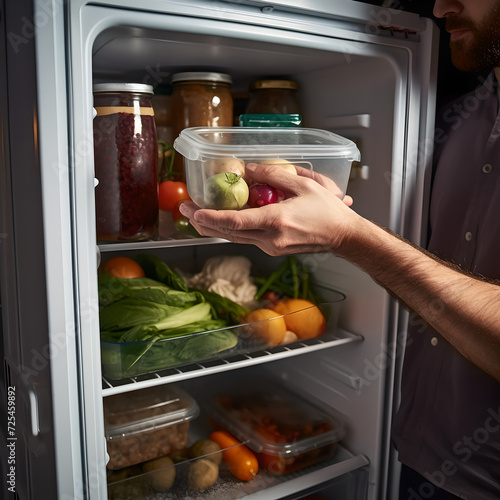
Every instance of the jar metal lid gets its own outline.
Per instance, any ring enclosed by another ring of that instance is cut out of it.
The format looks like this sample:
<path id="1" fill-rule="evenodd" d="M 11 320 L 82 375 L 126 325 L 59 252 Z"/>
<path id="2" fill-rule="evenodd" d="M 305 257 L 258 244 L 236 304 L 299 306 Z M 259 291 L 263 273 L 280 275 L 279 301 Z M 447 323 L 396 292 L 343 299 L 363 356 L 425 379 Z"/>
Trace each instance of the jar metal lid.
<path id="1" fill-rule="evenodd" d="M 128 92 L 143 93 L 154 94 L 153 87 L 152 85 L 135 83 L 101 83 L 93 85 L 93 93 L 110 92 Z"/>
<path id="2" fill-rule="evenodd" d="M 203 81 L 218 82 L 223 83 L 232 84 L 232 79 L 230 75 L 222 73 L 208 72 L 184 72 L 180 73 L 177 73 L 172 76 L 171 84 L 184 81 Z"/>
<path id="3" fill-rule="evenodd" d="M 298 90 L 298 83 L 294 81 L 288 80 L 260 80 L 253 83 L 251 89 L 285 89 Z"/>

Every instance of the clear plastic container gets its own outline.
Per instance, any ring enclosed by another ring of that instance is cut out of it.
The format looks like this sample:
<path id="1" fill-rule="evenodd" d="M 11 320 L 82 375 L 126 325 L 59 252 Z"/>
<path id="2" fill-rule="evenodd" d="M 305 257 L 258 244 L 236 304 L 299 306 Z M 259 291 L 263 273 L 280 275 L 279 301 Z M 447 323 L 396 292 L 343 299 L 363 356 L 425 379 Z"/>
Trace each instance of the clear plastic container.
<path id="1" fill-rule="evenodd" d="M 105 432 L 107 443 L 107 451 L 110 457 L 107 467 L 116 470 L 121 469 L 163 456 L 185 447 L 188 441 L 188 437 L 190 422 L 199 415 L 199 406 L 187 393 L 172 385 L 162 385 L 137 391 L 114 395 L 104 398 L 104 416 Z"/>
<path id="2" fill-rule="evenodd" d="M 232 208 L 239 209 L 248 207 L 247 203 L 239 203 L 233 207 L 223 206 L 213 197 L 212 180 L 206 183 L 210 177 L 223 173 L 244 174 L 244 166 L 248 163 L 276 163 L 290 167 L 290 163 L 295 166 L 312 170 L 333 180 L 338 188 L 338 196 L 342 198 L 347 188 L 352 162 L 360 159 L 360 153 L 354 142 L 343 137 L 325 130 L 305 128 L 291 128 L 229 127 L 215 128 L 193 127 L 182 131 L 174 142 L 174 148 L 184 159 L 188 192 L 193 201 L 202 208 Z"/>
<path id="3" fill-rule="evenodd" d="M 119 380 L 127 378 L 206 361 L 240 355 L 274 347 L 278 349 L 283 345 L 298 342 L 304 343 L 308 339 L 285 338 L 279 346 L 271 345 L 262 337 L 262 333 L 273 329 L 270 325 L 272 321 L 277 321 L 272 319 L 242 324 L 218 330 L 198 332 L 153 341 L 149 340 L 132 342 L 112 342 L 101 340 L 101 353 L 102 373 L 104 377 L 113 380 Z M 343 293 L 333 290 L 323 291 L 328 294 L 328 303 L 317 305 L 326 317 L 326 332 L 335 332 L 338 322 L 341 304 L 345 297 Z M 286 315 L 292 318 L 296 318 L 308 313 L 306 308 Z"/>
<path id="4" fill-rule="evenodd" d="M 158 228 L 158 187 L 157 172 L 158 156 L 157 135 L 151 99 L 154 91 L 150 85 L 131 83 L 105 83 L 94 85 L 94 106 L 97 113 L 93 123 L 95 176 L 99 182 L 95 189 L 96 221 L 97 239 L 103 241 L 134 241 L 150 239 L 156 236 Z"/>
<path id="5" fill-rule="evenodd" d="M 332 457 L 338 442 L 345 436 L 345 424 L 343 418 L 332 410 L 326 411 L 316 403 L 299 396 L 272 380 L 263 378 L 232 386 L 215 396 L 207 407 L 207 412 L 217 424 L 243 442 L 256 453 L 261 468 L 272 474 L 281 475 L 291 473 Z"/>

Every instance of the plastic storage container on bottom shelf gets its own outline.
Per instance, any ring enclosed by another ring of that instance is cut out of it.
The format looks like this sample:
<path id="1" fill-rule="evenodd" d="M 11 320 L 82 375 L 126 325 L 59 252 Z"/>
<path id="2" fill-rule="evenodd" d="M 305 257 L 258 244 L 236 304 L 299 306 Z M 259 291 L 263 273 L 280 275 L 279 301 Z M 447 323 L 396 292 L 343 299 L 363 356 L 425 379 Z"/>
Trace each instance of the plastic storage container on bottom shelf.
<path id="1" fill-rule="evenodd" d="M 159 466 L 155 471 L 143 474 L 140 467 L 133 467 L 119 471 L 115 471 L 108 476 L 108 500 L 234 500 L 246 497 L 257 500 L 261 498 L 277 498 L 272 491 L 272 487 L 284 483 L 285 477 L 268 480 L 261 477 L 244 484 L 233 478 L 227 467 L 221 464 L 215 484 L 204 488 L 202 483 L 197 483 L 189 478 L 194 476 L 193 469 L 197 462 L 205 465 L 206 470 L 211 466 L 205 463 L 210 458 L 206 456 L 200 458 L 187 461 L 181 463 Z M 301 496 L 293 495 L 298 500 L 365 500 L 368 482 L 368 472 L 365 467 L 357 470 L 344 474 L 328 482 L 327 486 L 316 493 Z M 205 472 L 205 476 L 210 473 Z"/>
<path id="2" fill-rule="evenodd" d="M 220 380 L 209 388 L 205 384 L 169 385 L 137 391 L 146 395 L 142 411 L 136 404 L 130 406 L 143 418 L 145 409 L 151 411 L 151 393 L 160 396 L 165 390 L 168 395 L 180 393 L 184 402 L 191 401 L 181 413 L 180 420 L 200 408 L 200 415 L 192 419 L 188 431 L 182 435 L 182 442 L 157 458 L 146 457 L 142 452 L 134 457 L 146 460 L 140 463 L 129 459 L 130 465 L 119 470 L 108 470 L 108 500 L 191 500 L 233 500 L 241 498 L 279 498 L 283 487 L 294 493 L 294 498 L 299 498 L 299 491 L 315 491 L 323 485 L 336 494 L 327 499 L 361 500 L 366 487 L 366 476 L 363 471 L 368 462 L 352 455 L 341 444 L 345 429 L 344 417 L 335 411 L 287 390 L 272 375 L 248 380 L 238 377 L 229 384 Z M 169 440 L 169 435 L 158 434 L 156 444 Z M 223 441 L 217 439 L 222 429 L 224 435 L 231 434 L 231 439 Z M 158 417 L 149 419 L 152 428 Z M 125 393 L 122 399 L 126 399 L 134 393 Z M 144 442 L 148 447 L 153 444 L 149 440 Z M 165 406 L 158 400 L 158 407 Z"/>
<path id="3" fill-rule="evenodd" d="M 108 469 L 119 470 L 147 461 L 155 459 L 184 448 L 187 444 L 190 424 L 199 414 L 199 408 L 196 402 L 185 392 L 178 388 L 171 385 L 164 385 L 111 396 L 104 399 L 104 414 L 107 451 L 110 458 L 107 465 Z"/>
<path id="4" fill-rule="evenodd" d="M 315 490 L 315 492 L 302 496 L 296 500 L 366 500 L 368 481 L 368 471 L 366 467 L 361 469 L 347 473 L 329 482 L 327 486 L 323 486 L 320 490 Z"/>
<path id="5" fill-rule="evenodd" d="M 345 435 L 345 423 L 343 417 L 332 410 L 325 410 L 320 407 L 319 403 L 300 397 L 284 387 L 267 378 L 253 379 L 243 384 L 234 384 L 218 390 L 206 407 L 206 411 L 216 424 L 233 435 L 255 452 L 261 469 L 272 475 L 286 475 L 316 464 L 333 456 L 339 443 Z"/>

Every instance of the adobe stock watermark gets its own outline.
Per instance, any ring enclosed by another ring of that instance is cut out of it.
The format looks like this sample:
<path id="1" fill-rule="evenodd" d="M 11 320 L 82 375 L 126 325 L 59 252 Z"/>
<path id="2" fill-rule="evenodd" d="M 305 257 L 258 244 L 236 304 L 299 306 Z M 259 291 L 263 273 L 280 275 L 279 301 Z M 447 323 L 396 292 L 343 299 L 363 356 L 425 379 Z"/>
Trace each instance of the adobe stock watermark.
<path id="1" fill-rule="evenodd" d="M 21 25 L 18 32 L 11 32 L 7 33 L 7 38 L 16 56 L 25 45 L 35 38 L 37 32 L 47 26 L 51 20 L 55 17 L 57 10 L 62 9 L 65 0 L 46 0 L 46 1 L 35 2 L 38 7 L 33 14 L 33 21 L 24 16 L 21 19 Z"/>
<path id="2" fill-rule="evenodd" d="M 406 169 L 412 171 L 417 167 L 418 162 L 427 151 L 431 151 L 435 146 L 444 144 L 449 138 L 449 131 L 455 131 L 461 127 L 466 120 L 470 119 L 479 108 L 481 103 L 497 92 L 492 78 L 485 78 L 479 75 L 477 79 L 478 84 L 475 89 L 461 99 L 452 103 L 443 110 L 439 122 L 447 125 L 447 127 L 440 126 L 436 126 L 433 137 L 423 138 L 419 141 L 416 154 L 408 158 L 408 165 Z M 401 183 L 404 179 L 404 174 L 399 172 L 397 173 L 388 170 L 384 172 L 384 177 L 388 185 L 392 185 L 394 182 Z"/>
<path id="3" fill-rule="evenodd" d="M 496 409 L 489 407 L 486 411 L 486 416 L 481 426 L 478 427 L 469 434 L 463 436 L 453 444 L 452 451 L 456 458 L 443 460 L 439 469 L 432 472 L 425 471 L 423 475 L 428 481 L 421 484 L 417 491 L 413 488 L 409 488 L 407 491 L 409 495 L 408 500 L 424 500 L 432 498 L 437 488 L 444 488 L 449 478 L 460 472 L 459 471 L 458 462 L 465 464 L 491 439 L 493 434 L 499 433 L 500 429 L 500 406 Z"/>
<path id="4" fill-rule="evenodd" d="M 162 85 L 167 83 L 170 81 L 171 73 L 168 71 L 163 71 L 159 63 L 154 68 L 149 65 L 145 66 L 145 74 L 141 83 L 151 85 L 155 88 Z"/>
<path id="5" fill-rule="evenodd" d="M 382 27 L 390 26 L 394 24 L 394 17 L 402 11 L 403 7 L 399 1 L 395 0 L 388 5 L 384 5 L 385 8 L 381 8 L 377 10 L 373 9 L 370 13 L 372 20 L 365 25 L 365 31 L 367 34 L 378 35 L 382 33 L 383 31 Z"/>
<path id="6" fill-rule="evenodd" d="M 496 93 L 493 78 L 485 78 L 480 75 L 477 79 L 479 84 L 473 91 L 457 101 L 453 103 L 443 111 L 442 118 L 443 123 L 447 124 L 451 130 L 458 130 L 466 120 L 472 117 L 475 112 L 479 109 L 481 102 L 487 100 L 491 95 Z M 449 137 L 446 131 L 440 127 L 435 128 L 434 141 L 437 144 L 443 144 Z"/>
<path id="7" fill-rule="evenodd" d="M 20 375 L 25 383 L 29 383 L 30 378 L 36 377 L 43 371 L 49 367 L 49 363 L 59 355 L 66 352 L 68 348 L 68 342 L 77 341 L 73 324 L 71 322 L 64 331 L 59 331 L 51 334 L 49 341 L 39 349 L 32 348 L 30 352 L 31 357 L 24 362 L 19 368 Z M 86 307 L 82 307 L 80 319 L 84 324 L 88 318 L 95 318 L 98 313 L 98 306 L 89 305 Z"/>
<path id="8" fill-rule="evenodd" d="M 392 366 L 394 362 L 404 355 L 405 350 L 413 344 L 413 338 L 405 332 L 400 332 L 395 341 L 381 344 L 380 352 L 374 358 L 365 358 L 363 361 L 363 371 L 357 393 L 361 394 L 363 387 L 368 387 L 373 383 L 379 379 L 388 367 Z M 409 316 L 407 329 L 417 334 L 423 333 L 428 325 L 422 318 L 414 313 Z M 431 307 L 435 310 L 440 310 L 439 301 L 433 301 Z"/>

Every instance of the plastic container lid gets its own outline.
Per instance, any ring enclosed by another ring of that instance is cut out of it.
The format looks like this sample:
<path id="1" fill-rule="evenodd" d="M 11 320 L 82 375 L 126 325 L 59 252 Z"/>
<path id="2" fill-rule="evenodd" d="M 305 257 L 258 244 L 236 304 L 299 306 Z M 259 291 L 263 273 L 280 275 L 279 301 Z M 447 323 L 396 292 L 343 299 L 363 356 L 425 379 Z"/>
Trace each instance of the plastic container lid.
<path id="1" fill-rule="evenodd" d="M 153 87 L 152 85 L 135 83 L 121 83 L 101 83 L 93 85 L 93 93 L 108 92 L 136 92 L 143 93 L 154 94 Z"/>
<path id="2" fill-rule="evenodd" d="M 131 435 L 189 421 L 199 416 L 199 408 L 196 402 L 185 392 L 171 385 L 158 386 L 111 396 L 104 398 L 104 420 L 106 436 L 109 439 L 126 435 Z"/>
<path id="3" fill-rule="evenodd" d="M 232 79 L 230 75 L 221 73 L 209 72 L 183 72 L 181 73 L 177 73 L 172 76 L 171 83 L 173 84 L 177 82 L 188 81 L 204 81 L 217 82 L 229 84 L 232 84 Z"/>
<path id="4" fill-rule="evenodd" d="M 359 161 L 360 153 L 355 143 L 348 139 L 328 131 L 317 129 L 289 127 L 283 129 L 277 128 L 247 127 L 191 127 L 183 130 L 175 140 L 173 145 L 175 150 L 189 160 L 197 160 L 203 157 L 234 157 L 269 158 L 270 154 L 274 157 L 313 158 L 347 158 L 353 161 Z"/>
<path id="5" fill-rule="evenodd" d="M 214 399 L 208 410 L 212 417 L 225 429 L 257 453 L 263 453 L 274 456 L 296 456 L 340 441 L 345 435 L 344 421 L 332 411 L 323 411 L 320 407 L 266 379 L 251 384 L 255 389 L 243 389 L 243 384 L 238 384 L 238 389 L 234 389 Z"/>

